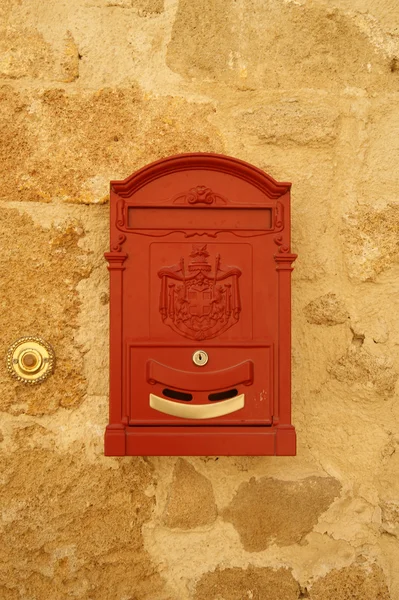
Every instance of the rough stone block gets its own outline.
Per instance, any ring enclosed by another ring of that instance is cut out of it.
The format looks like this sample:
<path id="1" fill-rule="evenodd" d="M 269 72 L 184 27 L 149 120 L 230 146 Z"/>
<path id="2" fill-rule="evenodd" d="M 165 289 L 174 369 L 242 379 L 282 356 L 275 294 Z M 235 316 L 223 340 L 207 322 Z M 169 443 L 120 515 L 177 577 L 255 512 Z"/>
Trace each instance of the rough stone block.
<path id="1" fill-rule="evenodd" d="M 300 596 L 300 590 L 299 586 L 288 569 L 281 568 L 276 570 L 264 567 L 250 567 L 246 569 L 237 568 L 219 569 L 205 574 L 198 582 L 193 600 L 242 600 L 246 599 L 257 600 L 264 600 L 269 597 L 275 600 L 297 600 Z"/>
<path id="2" fill-rule="evenodd" d="M 320 515 L 325 512 L 340 492 L 340 483 L 332 478 L 310 477 L 300 481 L 283 481 L 265 477 L 258 480 L 253 478 L 247 483 L 241 484 L 229 507 L 224 510 L 223 515 L 224 519 L 232 523 L 239 533 L 243 545 L 246 550 L 252 552 L 258 552 L 263 550 L 273 543 L 283 546 L 298 543 L 312 530 Z"/>
<path id="3" fill-rule="evenodd" d="M 399 112 L 398 107 L 399 95 L 395 94 L 386 100 L 374 105 L 369 117 L 366 129 L 367 139 L 367 149 L 362 167 L 361 198 L 369 202 L 372 206 L 378 203 L 381 197 L 389 201 L 393 199 L 397 193 L 397 166 L 399 162 Z M 394 70 L 393 74 L 398 75 Z"/>
<path id="4" fill-rule="evenodd" d="M 141 600 L 150 596 L 157 597 L 163 586 L 159 576 L 155 572 L 143 547 L 141 525 L 151 514 L 152 500 L 143 493 L 152 480 L 149 467 L 140 459 L 123 460 L 118 464 L 107 461 L 92 463 L 85 461 L 80 454 L 60 454 L 52 448 L 45 450 L 32 447 L 30 441 L 34 436 L 32 430 L 29 435 L 22 435 L 16 440 L 20 448 L 9 455 L 1 454 L 1 468 L 4 483 L 0 492 L 0 500 L 4 511 L 2 536 L 0 585 L 6 586 L 10 598 L 14 594 L 38 599 L 75 597 L 107 600 L 111 598 L 134 597 Z"/>
<path id="5" fill-rule="evenodd" d="M 373 564 L 370 569 L 366 564 L 365 568 L 353 564 L 352 566 L 342 569 L 330 571 L 326 576 L 317 580 L 312 586 L 308 597 L 312 600 L 389 600 L 391 599 L 384 574 L 382 570 L 379 566 Z"/>
<path id="6" fill-rule="evenodd" d="M 70 31 L 67 31 L 65 38 L 65 42 L 64 55 L 61 61 L 61 66 L 63 73 L 61 78 L 65 83 L 69 83 L 75 81 L 79 76 L 79 65 L 80 55 L 77 46 L 73 37 Z"/>
<path id="7" fill-rule="evenodd" d="M 369 391 L 374 391 L 379 395 L 389 397 L 393 395 L 395 390 L 395 385 L 398 378 L 398 373 L 394 370 L 391 359 L 387 356 L 382 355 L 378 357 L 372 355 L 365 349 L 355 343 L 349 349 L 345 355 L 340 358 L 337 362 L 328 368 L 329 373 L 340 382 L 362 387 Z"/>
<path id="8" fill-rule="evenodd" d="M 0 79 L 19 79 L 25 77 L 29 77 L 42 79 L 46 79 L 54 77 L 55 71 L 55 61 L 53 51 L 49 43 L 44 40 L 43 35 L 34 30 L 25 30 L 13 31 L 5 29 L 0 32 Z"/>
<path id="9" fill-rule="evenodd" d="M 0 132 L 4 132 L 4 144 L 0 153 L 0 158 L 4 157 L 4 168 L 0 173 L 1 194 L 3 198 L 11 200 L 56 201 L 84 204 L 100 204 L 108 201 L 109 179 L 121 179 L 131 174 L 132 170 L 166 155 L 192 151 L 222 151 L 223 147 L 217 130 L 206 121 L 213 108 L 206 104 L 193 104 L 182 99 L 168 98 L 152 99 L 143 97 L 138 89 L 105 89 L 94 93 L 68 94 L 62 89 L 53 89 L 23 97 L 10 88 L 5 87 L 1 98 L 0 119 Z"/>
<path id="10" fill-rule="evenodd" d="M 304 312 L 308 323 L 329 326 L 340 324 L 347 322 L 349 315 L 343 302 L 334 293 L 330 292 L 313 300 L 304 307 Z"/>
<path id="11" fill-rule="evenodd" d="M 315 146 L 317 147 L 332 144 L 336 138 L 339 113 L 334 107 L 323 105 L 319 102 L 314 104 L 303 102 L 294 99 L 286 102 L 282 101 L 278 104 L 270 103 L 266 106 L 259 106 L 253 105 L 250 109 L 238 113 L 237 118 L 239 122 L 239 127 L 248 135 L 256 136 L 261 142 L 269 144 L 296 145 L 301 145 L 309 147 Z"/>
<path id="12" fill-rule="evenodd" d="M 391 202 L 385 206 L 373 207 L 362 205 L 344 218 L 343 238 L 344 246 L 344 256 L 349 276 L 354 282 L 365 281 L 375 281 L 379 274 L 397 264 L 399 255 L 398 235 L 399 227 L 399 204 Z"/>
<path id="13" fill-rule="evenodd" d="M 197 472 L 193 466 L 184 459 L 178 459 L 174 471 L 173 480 L 163 518 L 164 524 L 170 528 L 191 529 L 200 526 L 210 525 L 216 520 L 217 514 L 217 510 L 211 482 L 201 474 Z"/>
<path id="14" fill-rule="evenodd" d="M 382 516 L 382 527 L 386 532 L 399 538 L 399 502 L 384 502 L 381 504 Z"/>
<path id="15" fill-rule="evenodd" d="M 387 89 L 395 89 L 395 80 L 391 73 L 385 49 L 373 43 L 373 37 L 354 22 L 353 15 L 325 7 L 318 3 L 283 2 L 279 0 L 258 1 L 250 0 L 243 5 L 232 0 L 201 0 L 194 3 L 189 0 L 180 0 L 166 59 L 170 68 L 187 78 L 206 80 L 213 79 L 239 86 L 243 84 L 250 88 L 294 88 L 301 87 L 330 89 L 349 86 L 366 87 L 376 83 L 385 84 Z"/>

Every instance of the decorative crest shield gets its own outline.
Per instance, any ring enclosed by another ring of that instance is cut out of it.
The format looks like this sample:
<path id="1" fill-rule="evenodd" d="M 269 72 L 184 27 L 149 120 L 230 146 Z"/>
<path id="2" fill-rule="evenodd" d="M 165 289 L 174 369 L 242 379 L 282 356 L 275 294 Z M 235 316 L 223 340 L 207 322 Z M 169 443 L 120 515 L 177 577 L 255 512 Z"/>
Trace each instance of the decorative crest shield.
<path id="1" fill-rule="evenodd" d="M 184 258 L 180 258 L 179 264 L 168 267 L 163 267 L 157 274 L 161 278 L 160 311 L 163 322 L 184 337 L 197 340 L 211 339 L 227 330 L 238 321 L 241 309 L 238 279 L 241 275 L 241 270 L 236 267 L 221 265 L 221 256 L 216 254 L 214 269 L 212 273 L 212 265 L 208 263 L 209 252 L 207 250 L 207 244 L 193 244 L 190 255 L 192 259 L 186 269 Z"/>

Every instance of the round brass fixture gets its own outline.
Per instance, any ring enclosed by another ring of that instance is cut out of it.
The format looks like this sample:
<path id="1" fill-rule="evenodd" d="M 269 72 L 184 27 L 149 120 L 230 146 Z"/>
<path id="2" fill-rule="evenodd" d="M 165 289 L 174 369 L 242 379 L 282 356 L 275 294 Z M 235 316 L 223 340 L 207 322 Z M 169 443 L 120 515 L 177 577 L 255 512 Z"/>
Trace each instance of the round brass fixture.
<path id="1" fill-rule="evenodd" d="M 207 364 L 208 360 L 208 353 L 203 350 L 199 350 L 195 352 L 194 353 L 192 357 L 193 362 L 198 366 L 204 366 Z"/>
<path id="2" fill-rule="evenodd" d="M 11 345 L 7 353 L 7 367 L 10 374 L 20 382 L 30 384 L 36 384 L 40 383 L 46 379 L 52 374 L 54 367 L 55 355 L 51 345 L 41 338 L 32 336 L 28 336 L 19 339 Z"/>

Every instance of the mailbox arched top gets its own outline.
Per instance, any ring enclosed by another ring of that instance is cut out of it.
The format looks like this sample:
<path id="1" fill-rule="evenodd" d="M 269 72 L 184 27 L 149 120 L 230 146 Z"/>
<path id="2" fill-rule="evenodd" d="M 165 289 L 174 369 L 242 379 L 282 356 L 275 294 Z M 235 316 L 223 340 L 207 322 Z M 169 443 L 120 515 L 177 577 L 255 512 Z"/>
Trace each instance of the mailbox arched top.
<path id="1" fill-rule="evenodd" d="M 152 181 L 175 172 L 201 170 L 215 171 L 237 177 L 256 187 L 271 199 L 278 199 L 290 190 L 291 182 L 278 182 L 262 170 L 246 162 L 236 158 L 220 154 L 208 153 L 186 153 L 167 157 L 154 162 L 135 172 L 124 180 L 118 181 L 111 181 L 111 187 L 115 193 L 124 198 L 128 198 L 141 188 Z"/>

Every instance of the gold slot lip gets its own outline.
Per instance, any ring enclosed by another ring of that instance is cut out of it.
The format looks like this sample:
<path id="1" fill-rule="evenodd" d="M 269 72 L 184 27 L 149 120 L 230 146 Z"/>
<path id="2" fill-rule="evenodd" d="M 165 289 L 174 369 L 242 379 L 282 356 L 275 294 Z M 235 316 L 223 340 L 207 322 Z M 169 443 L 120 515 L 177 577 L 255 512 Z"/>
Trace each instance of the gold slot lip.
<path id="1" fill-rule="evenodd" d="M 245 393 L 230 399 L 211 404 L 196 404 L 192 405 L 184 404 L 162 398 L 154 394 L 149 394 L 149 401 L 150 407 L 159 412 L 172 416 L 188 419 L 209 419 L 227 415 L 242 409 L 245 405 Z"/>

